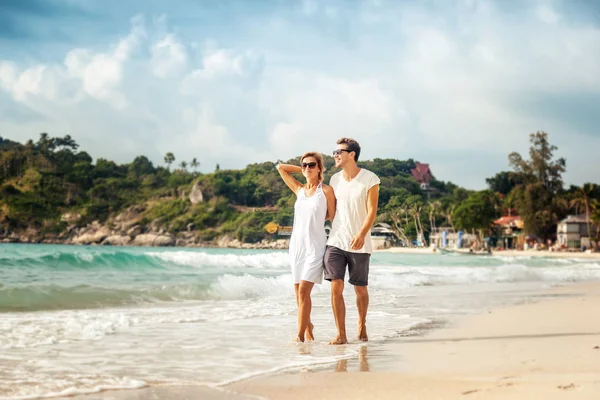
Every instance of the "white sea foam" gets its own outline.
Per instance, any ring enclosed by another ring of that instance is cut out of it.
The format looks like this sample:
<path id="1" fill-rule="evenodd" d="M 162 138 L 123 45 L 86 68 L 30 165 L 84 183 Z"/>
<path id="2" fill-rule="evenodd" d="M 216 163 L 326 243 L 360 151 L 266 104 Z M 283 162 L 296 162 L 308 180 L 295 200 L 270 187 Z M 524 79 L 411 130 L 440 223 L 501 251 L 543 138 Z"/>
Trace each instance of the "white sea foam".
<path id="1" fill-rule="evenodd" d="M 249 267 L 259 269 L 285 269 L 289 268 L 289 257 L 287 252 L 275 252 L 252 254 L 214 254 L 202 252 L 178 251 L 170 252 L 149 252 L 146 254 L 165 261 L 187 266 L 200 267 L 205 267 L 209 266 L 225 268 L 240 268 Z"/>
<path id="2" fill-rule="evenodd" d="M 572 267 L 531 267 L 521 264 L 506 264 L 501 266 L 461 267 L 406 267 L 372 266 L 370 279 L 373 286 L 389 289 L 402 287 L 402 288 L 425 285 L 457 285 L 477 283 L 528 282 L 573 282 L 593 280 L 600 280 L 600 266 L 593 263 L 579 264 Z"/>
<path id="3" fill-rule="evenodd" d="M 179 268 L 138 269 L 144 273 L 128 275 L 127 268 L 102 276 L 100 267 L 84 271 L 85 284 L 120 289 L 120 278 L 130 278 L 122 287 L 135 291 L 141 279 L 141 291 L 150 297 L 157 291 L 169 293 L 168 301 L 146 302 L 142 305 L 92 309 L 2 313 L 0 320 L 0 393 L 11 398 L 34 398 L 92 392 L 112 388 L 140 387 L 148 382 L 152 384 L 193 382 L 212 386 L 289 369 L 307 369 L 357 357 L 360 344 L 355 341 L 347 346 L 330 346 L 326 343 L 336 334 L 330 303 L 330 284 L 326 281 L 314 287 L 312 320 L 315 325 L 316 342 L 299 346 L 294 344 L 297 308 L 286 252 L 224 253 L 220 251 L 147 251 L 136 249 L 128 260 L 148 262 L 148 256 L 153 257 L 158 265 L 173 264 Z M 600 280 L 600 265 L 589 261 L 565 260 L 555 262 L 535 259 L 456 257 L 397 258 L 375 254 L 372 259 L 370 278 L 369 345 L 379 345 L 413 330 L 424 329 L 452 315 L 476 312 L 514 301 L 524 292 L 530 292 L 551 284 L 577 281 Z M 354 337 L 357 317 L 353 286 L 345 285 L 348 337 Z M 77 248 L 89 262 L 102 264 L 106 258 L 89 260 L 89 252 Z M 114 280 L 107 283 L 104 276 Z"/>
<path id="4" fill-rule="evenodd" d="M 0 400 L 28 400 L 71 396 L 97 393 L 110 390 L 138 389 L 147 386 L 147 382 L 126 378 L 104 378 L 96 376 L 71 376 L 70 379 L 78 384 L 69 383 L 69 380 L 57 379 L 53 381 L 45 382 L 43 386 L 38 388 L 38 392 L 32 394 L 26 389 L 28 385 L 32 383 L 31 379 L 23 380 L 17 380 L 12 382 L 15 388 L 11 389 L 10 396 L 0 396 Z M 24 387 L 19 390 L 19 386 Z"/>
<path id="5" fill-rule="evenodd" d="M 246 274 L 242 276 L 226 275 L 221 276 L 216 283 L 212 285 L 209 293 L 211 298 L 227 300 L 236 300 L 249 299 L 261 297 L 280 297 L 292 295 L 294 293 L 291 274 L 282 275 L 275 277 L 258 277 Z"/>

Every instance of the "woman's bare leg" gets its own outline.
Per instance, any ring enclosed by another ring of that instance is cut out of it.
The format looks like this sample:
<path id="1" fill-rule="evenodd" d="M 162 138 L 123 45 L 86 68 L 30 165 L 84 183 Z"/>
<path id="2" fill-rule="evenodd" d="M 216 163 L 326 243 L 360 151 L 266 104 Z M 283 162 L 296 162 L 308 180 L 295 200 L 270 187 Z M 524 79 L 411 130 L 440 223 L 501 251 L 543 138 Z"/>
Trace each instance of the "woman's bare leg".
<path id="1" fill-rule="evenodd" d="M 298 290 L 298 331 L 298 341 L 304 342 L 306 340 L 315 340 L 312 332 L 313 326 L 310 320 L 311 308 L 312 308 L 311 293 L 314 283 L 304 280 L 300 282 Z"/>

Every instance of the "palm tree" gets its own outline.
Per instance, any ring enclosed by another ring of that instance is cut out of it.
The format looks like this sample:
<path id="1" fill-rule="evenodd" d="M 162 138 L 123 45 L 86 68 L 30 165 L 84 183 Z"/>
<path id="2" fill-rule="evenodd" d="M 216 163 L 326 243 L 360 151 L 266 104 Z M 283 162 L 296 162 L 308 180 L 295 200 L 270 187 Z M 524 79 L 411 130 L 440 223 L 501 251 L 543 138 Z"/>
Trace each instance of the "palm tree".
<path id="1" fill-rule="evenodd" d="M 171 152 L 167 152 L 164 158 L 164 162 L 168 165 L 168 169 L 170 170 L 170 165 L 175 161 L 175 157 L 173 153 Z"/>
<path id="2" fill-rule="evenodd" d="M 424 242 L 423 229 L 421 222 L 420 217 L 422 210 L 423 207 L 421 203 L 413 203 L 410 208 L 410 212 L 413 217 L 414 222 L 417 230 L 417 239 L 421 238 Z"/>
<path id="3" fill-rule="evenodd" d="M 429 210 L 430 230 L 433 232 L 436 227 L 435 222 L 435 218 L 438 214 L 438 210 L 441 206 L 441 202 L 439 201 L 429 202 Z"/>
<path id="4" fill-rule="evenodd" d="M 186 170 L 188 163 L 185 161 L 181 161 L 179 165 L 182 170 L 186 171 Z"/>
<path id="5" fill-rule="evenodd" d="M 591 203 L 591 209 L 593 212 L 591 218 L 594 223 L 596 226 L 596 237 L 597 241 L 600 236 L 600 200 L 596 199 L 593 199 Z"/>
<path id="6" fill-rule="evenodd" d="M 195 156 L 190 163 L 190 165 L 193 169 L 195 173 L 196 169 L 200 164 L 197 160 L 197 159 Z"/>
<path id="7" fill-rule="evenodd" d="M 452 216 L 456 206 L 455 204 L 448 204 L 448 206 L 444 209 L 442 209 L 442 214 L 446 220 L 448 224 L 452 227 L 453 231 L 455 228 L 453 224 Z"/>
<path id="8" fill-rule="evenodd" d="M 587 226 L 588 238 L 589 236 L 591 240 L 590 215 L 591 195 L 595 192 L 596 188 L 596 184 L 586 183 L 580 188 L 576 191 L 574 197 L 571 201 L 571 204 L 579 208 L 579 206 L 584 207 L 585 211 Z"/>
<path id="9" fill-rule="evenodd" d="M 393 226 L 399 238 L 403 241 L 408 244 L 409 241 L 405 234 L 404 229 L 402 225 L 402 215 L 403 211 L 400 206 L 393 209 L 387 213 L 388 218 L 392 221 Z"/>

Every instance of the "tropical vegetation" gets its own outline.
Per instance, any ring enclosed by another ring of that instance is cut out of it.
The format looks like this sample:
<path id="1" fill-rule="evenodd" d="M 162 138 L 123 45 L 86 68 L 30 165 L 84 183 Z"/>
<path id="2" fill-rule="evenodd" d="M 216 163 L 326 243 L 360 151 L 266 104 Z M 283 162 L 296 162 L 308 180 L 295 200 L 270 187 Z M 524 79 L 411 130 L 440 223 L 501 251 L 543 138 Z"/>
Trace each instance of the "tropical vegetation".
<path id="1" fill-rule="evenodd" d="M 281 181 L 272 162 L 255 163 L 239 170 L 226 170 L 217 165 L 213 173 L 198 173 L 200 156 L 189 160 L 178 160 L 173 152 L 166 152 L 163 161 L 166 166 L 154 165 L 145 155 L 138 155 L 131 163 L 121 164 L 102 158 L 95 160 L 77 144 L 71 136 L 54 137 L 42 132 L 37 141 L 29 140 L 24 144 L 0 138 L 0 235 L 8 236 L 13 232 L 35 230 L 45 235 L 53 235 L 71 228 L 73 224 L 83 226 L 93 222 L 108 223 L 116 216 L 134 205 L 143 213 L 142 223 L 149 227 L 175 233 L 192 230 L 203 241 L 212 241 L 225 235 L 246 243 L 276 238 L 263 228 L 272 221 L 280 225 L 292 225 L 294 196 Z M 425 241 L 435 227 L 445 226 L 488 234 L 493 220 L 508 213 L 520 215 L 525 222 L 525 232 L 549 239 L 555 234 L 557 222 L 569 214 L 584 214 L 590 217 L 590 229 L 600 227 L 600 187 L 592 183 L 565 188 L 561 176 L 566 170 L 566 159 L 554 157 L 557 148 L 549 143 L 547 132 L 537 132 L 530 135 L 531 146 L 528 159 L 512 152 L 508 157 L 510 170 L 500 172 L 486 180 L 488 189 L 478 191 L 468 190 L 452 183 L 434 180 L 424 187 L 410 175 L 416 160 L 377 159 L 359 162 L 360 166 L 375 172 L 381 179 L 378 221 L 389 223 L 404 242 Z M 326 183 L 335 171 L 333 157 L 324 155 Z M 203 201 L 193 204 L 188 195 L 195 188 L 201 190 Z M 79 217 L 75 223 L 65 218 L 65 214 L 75 214 Z M 284 162 L 299 163 L 298 158 Z"/>

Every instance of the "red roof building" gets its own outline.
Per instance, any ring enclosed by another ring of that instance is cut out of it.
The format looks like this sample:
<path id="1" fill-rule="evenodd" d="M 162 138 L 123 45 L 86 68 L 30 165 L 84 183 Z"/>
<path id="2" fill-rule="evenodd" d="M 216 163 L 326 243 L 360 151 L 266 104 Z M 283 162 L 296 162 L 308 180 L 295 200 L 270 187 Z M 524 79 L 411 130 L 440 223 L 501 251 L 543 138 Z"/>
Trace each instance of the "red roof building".
<path id="1" fill-rule="evenodd" d="M 424 183 L 429 184 L 434 177 L 432 174 L 428 164 L 416 162 L 414 169 L 411 169 L 411 175 L 420 183 Z"/>
<path id="2" fill-rule="evenodd" d="M 523 222 L 520 216 L 504 216 L 494 221 L 494 225 L 498 225 L 504 228 L 513 228 L 522 229 L 523 227 Z"/>

